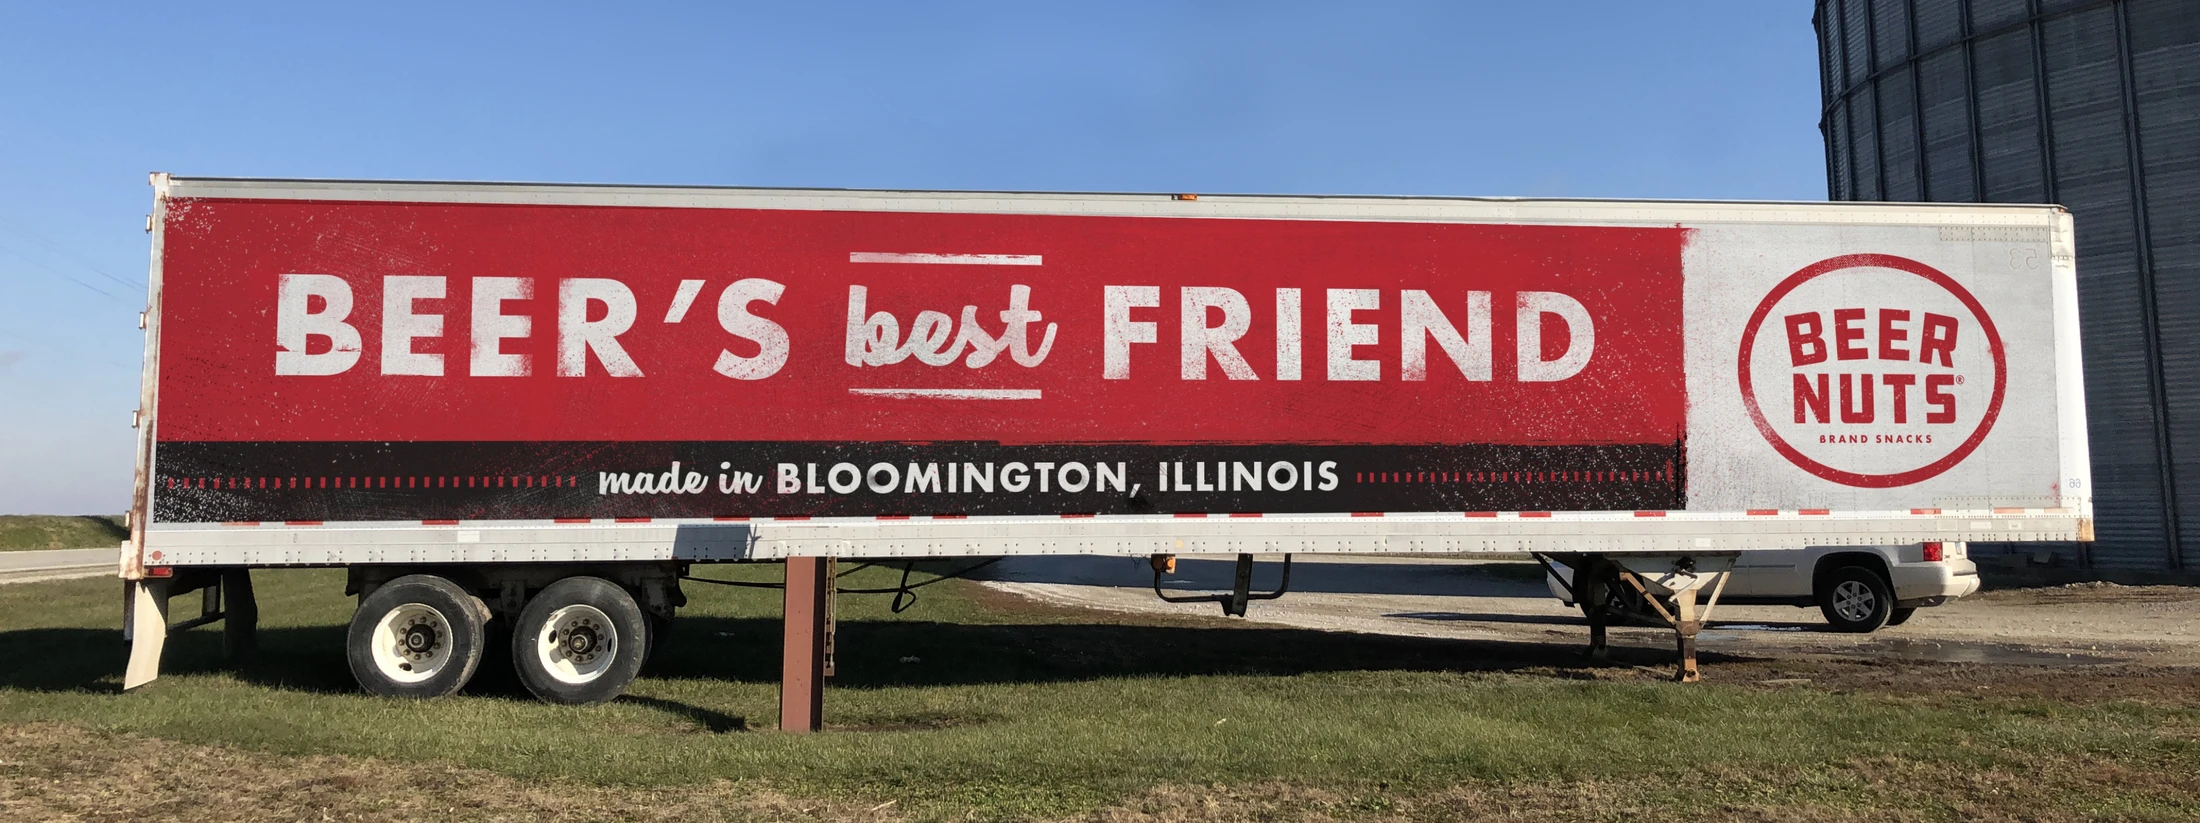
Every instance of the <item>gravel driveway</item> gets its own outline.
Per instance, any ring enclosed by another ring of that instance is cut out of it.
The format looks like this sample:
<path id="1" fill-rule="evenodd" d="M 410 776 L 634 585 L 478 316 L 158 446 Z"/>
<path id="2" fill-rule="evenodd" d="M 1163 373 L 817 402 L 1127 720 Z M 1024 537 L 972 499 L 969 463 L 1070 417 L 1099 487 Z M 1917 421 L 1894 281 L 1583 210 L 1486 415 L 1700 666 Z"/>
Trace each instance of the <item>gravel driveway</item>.
<path id="1" fill-rule="evenodd" d="M 2082 584 L 2063 587 L 1990 591 L 1940 607 L 1923 609 L 1907 624 L 1863 636 L 1828 631 L 1815 608 L 1719 605 L 1699 642 L 1700 648 L 1754 655 L 1871 657 L 1958 662 L 2076 665 L 2117 662 L 2200 667 L 2200 588 Z M 1300 555 L 1293 570 L 1291 592 L 1279 600 L 1253 602 L 1246 619 L 1285 626 L 1414 636 L 1586 644 L 1586 625 L 1579 612 L 1551 597 L 1532 562 L 1508 559 Z M 1151 568 L 1143 557 L 1017 557 L 992 567 L 986 586 L 1061 606 L 1136 613 L 1220 614 L 1216 604 L 1168 604 L 1154 597 Z M 1227 590 L 1234 571 L 1234 556 L 1184 556 L 1166 586 L 1173 591 Z M 1614 645 L 1671 648 L 1671 631 L 1653 627 L 1626 627 L 1613 629 Z M 1263 560 L 1255 575 L 1256 591 L 1275 584 L 1279 565 Z"/>

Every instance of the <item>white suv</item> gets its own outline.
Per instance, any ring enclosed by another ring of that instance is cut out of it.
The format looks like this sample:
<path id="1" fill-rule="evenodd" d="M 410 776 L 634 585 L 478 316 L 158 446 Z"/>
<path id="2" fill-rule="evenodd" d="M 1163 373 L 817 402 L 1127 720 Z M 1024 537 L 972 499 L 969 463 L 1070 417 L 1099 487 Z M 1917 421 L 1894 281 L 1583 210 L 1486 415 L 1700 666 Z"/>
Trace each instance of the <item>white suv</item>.
<path id="1" fill-rule="evenodd" d="M 1870 632 L 1887 625 L 1901 625 L 1920 607 L 1935 606 L 1976 592 L 1980 586 L 1976 565 L 1968 559 L 1964 542 L 1946 542 L 1887 546 L 1852 546 L 1742 551 L 1720 599 L 1720 603 L 1818 606 L 1831 627 L 1842 632 Z M 1615 581 L 1605 588 L 1612 593 L 1614 610 L 1627 615 L 1652 612 L 1633 589 Z M 1571 570 L 1553 562 L 1552 571 L 1564 578 L 1547 580 L 1552 593 L 1571 607 Z"/>

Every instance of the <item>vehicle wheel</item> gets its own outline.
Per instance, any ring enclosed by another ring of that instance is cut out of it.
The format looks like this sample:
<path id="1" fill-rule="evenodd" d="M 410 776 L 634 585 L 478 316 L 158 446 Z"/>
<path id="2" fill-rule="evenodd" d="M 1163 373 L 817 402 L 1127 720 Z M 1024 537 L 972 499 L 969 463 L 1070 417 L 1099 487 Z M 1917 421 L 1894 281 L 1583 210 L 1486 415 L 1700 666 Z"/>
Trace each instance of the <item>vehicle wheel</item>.
<path id="1" fill-rule="evenodd" d="M 1899 626 L 1908 621 L 1917 611 L 1917 607 L 1897 607 L 1892 610 L 1886 625 L 1891 626 Z"/>
<path id="2" fill-rule="evenodd" d="M 1820 578 L 1816 595 L 1822 614 L 1836 631 L 1867 634 L 1889 623 L 1893 610 L 1893 594 L 1887 581 L 1874 570 L 1859 566 L 1846 566 L 1831 570 Z"/>
<path id="3" fill-rule="evenodd" d="M 570 577 L 549 585 L 527 603 L 513 629 L 513 662 L 521 680 L 529 691 L 546 702 L 568 705 L 585 705 L 606 702 L 619 696 L 638 673 L 648 649 L 647 618 L 627 591 L 609 581 L 592 577 Z"/>
<path id="4" fill-rule="evenodd" d="M 456 692 L 471 680 L 483 656 L 487 610 L 485 604 L 449 580 L 431 575 L 408 575 L 385 583 L 361 600 L 347 633 L 347 656 L 352 673 L 365 691 L 380 696 L 418 698 L 438 697 Z"/>

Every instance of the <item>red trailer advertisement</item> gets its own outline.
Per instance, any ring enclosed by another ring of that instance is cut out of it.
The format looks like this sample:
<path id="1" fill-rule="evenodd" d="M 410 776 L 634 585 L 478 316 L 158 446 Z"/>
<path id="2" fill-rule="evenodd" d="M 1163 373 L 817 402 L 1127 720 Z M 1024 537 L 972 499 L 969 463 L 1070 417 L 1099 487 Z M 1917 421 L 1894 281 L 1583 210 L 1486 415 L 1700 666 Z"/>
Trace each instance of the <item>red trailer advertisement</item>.
<path id="1" fill-rule="evenodd" d="M 158 176 L 134 537 L 123 563 L 126 578 L 152 582 L 179 571 L 332 564 L 352 568 L 360 591 L 428 566 L 475 580 L 515 614 L 542 582 L 494 583 L 503 564 L 636 563 L 630 591 L 671 604 L 684 563 L 786 559 L 1085 554 L 1510 551 L 1689 570 L 1689 578 L 1746 550 L 1807 546 L 2090 539 L 2091 508 L 2069 214 L 2057 207 L 858 191 L 206 179 Z M 141 586 L 139 613 L 166 596 Z"/>
<path id="2" fill-rule="evenodd" d="M 1010 215 L 269 201 L 208 198 L 170 201 L 155 522 L 887 515 L 1685 509 L 1684 229 Z"/>

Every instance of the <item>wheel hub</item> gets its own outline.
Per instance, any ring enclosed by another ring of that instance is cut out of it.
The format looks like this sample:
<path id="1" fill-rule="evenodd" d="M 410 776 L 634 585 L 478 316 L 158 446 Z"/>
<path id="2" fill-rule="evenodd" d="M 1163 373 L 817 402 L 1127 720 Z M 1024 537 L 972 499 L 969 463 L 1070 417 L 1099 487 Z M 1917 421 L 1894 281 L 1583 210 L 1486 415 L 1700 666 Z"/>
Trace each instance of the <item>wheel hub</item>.
<path id="1" fill-rule="evenodd" d="M 1866 586 L 1852 581 L 1840 583 L 1834 591 L 1834 607 L 1846 619 L 1857 621 L 1867 620 L 1876 608 L 1876 597 Z"/>
<path id="2" fill-rule="evenodd" d="M 421 660 L 431 655 L 440 642 L 439 634 L 424 616 L 413 619 L 405 629 L 398 653 L 414 660 Z"/>
<path id="3" fill-rule="evenodd" d="M 586 665 L 592 662 L 601 648 L 597 623 L 587 617 L 579 617 L 558 633 L 557 645 L 564 656 L 576 664 Z"/>
<path id="4" fill-rule="evenodd" d="M 585 657 L 591 654 L 597 644 L 593 629 L 585 626 L 568 631 L 566 644 L 568 656 Z"/>
<path id="5" fill-rule="evenodd" d="M 399 683 L 416 683 L 442 672 L 453 653 L 454 628 L 444 614 L 428 604 L 415 602 L 401 604 L 390 610 L 378 621 L 370 645 L 376 667 L 386 676 Z"/>
<path id="6" fill-rule="evenodd" d="M 553 678 L 564 683 L 577 684 L 593 681 L 611 668 L 628 651 L 622 650 L 619 629 L 609 616 L 594 606 L 576 603 L 556 609 L 546 617 L 538 635 L 536 659 L 543 670 Z"/>

